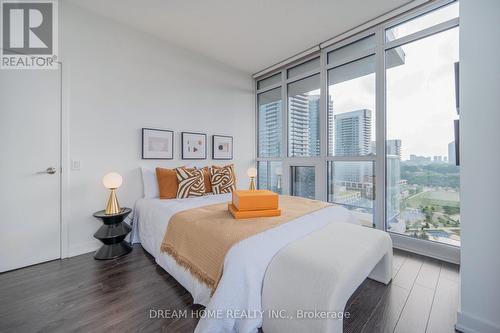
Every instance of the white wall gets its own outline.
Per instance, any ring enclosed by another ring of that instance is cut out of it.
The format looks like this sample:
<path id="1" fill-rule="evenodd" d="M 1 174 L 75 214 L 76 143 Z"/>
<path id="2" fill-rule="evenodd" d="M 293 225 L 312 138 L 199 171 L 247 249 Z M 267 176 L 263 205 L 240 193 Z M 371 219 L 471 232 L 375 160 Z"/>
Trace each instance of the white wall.
<path id="1" fill-rule="evenodd" d="M 461 259 L 461 309 L 458 315 L 457 328 L 465 332 L 477 332 L 483 333 L 500 332 L 500 158 L 498 145 L 500 141 L 500 0 L 460 0 L 460 82 L 461 130 L 461 236 L 462 240 Z"/>
<path id="2" fill-rule="evenodd" d="M 102 187 L 101 177 L 109 171 L 118 171 L 124 178 L 124 184 L 118 191 L 118 197 L 121 205 L 131 207 L 142 194 L 142 185 L 139 166 L 159 166 L 174 167 L 187 164 L 206 165 L 228 163 L 227 161 L 211 161 L 211 134 L 234 135 L 234 161 L 238 178 L 238 187 L 247 188 L 246 169 L 254 163 L 255 143 L 253 82 L 250 76 L 156 38 L 111 21 L 67 2 L 60 1 L 60 47 L 63 65 L 63 113 L 67 128 L 67 144 L 64 148 L 64 166 L 68 166 L 70 159 L 81 161 L 81 170 L 67 172 L 64 179 L 70 184 L 63 190 L 63 256 L 70 256 L 95 250 L 101 244 L 91 236 L 101 224 L 92 216 L 92 212 L 105 208 L 108 192 Z M 175 131 L 175 159 L 171 161 L 151 161 L 141 160 L 141 127 L 170 129 Z M 208 159 L 200 162 L 180 160 L 180 131 L 190 131 L 208 133 Z"/>

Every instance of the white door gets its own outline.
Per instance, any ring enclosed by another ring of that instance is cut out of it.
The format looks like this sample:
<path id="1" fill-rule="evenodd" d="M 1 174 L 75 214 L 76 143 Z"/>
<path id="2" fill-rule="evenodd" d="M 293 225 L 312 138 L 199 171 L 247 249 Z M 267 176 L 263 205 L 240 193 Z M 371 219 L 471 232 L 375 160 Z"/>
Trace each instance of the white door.
<path id="1" fill-rule="evenodd" d="M 0 227 L 0 272 L 14 269 L 50 260 L 60 258 L 60 207 L 61 99 L 60 69 L 56 70 L 0 70 Z"/>

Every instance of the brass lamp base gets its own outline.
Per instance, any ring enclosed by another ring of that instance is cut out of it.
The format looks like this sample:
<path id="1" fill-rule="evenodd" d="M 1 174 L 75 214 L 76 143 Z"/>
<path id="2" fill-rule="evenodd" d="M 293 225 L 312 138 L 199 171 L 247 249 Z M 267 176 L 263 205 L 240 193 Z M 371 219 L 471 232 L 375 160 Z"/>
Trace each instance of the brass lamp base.
<path id="1" fill-rule="evenodd" d="M 255 183 L 254 178 L 256 177 L 250 177 L 251 180 L 249 190 L 256 190 L 255 185 Z"/>
<path id="2" fill-rule="evenodd" d="M 111 189 L 110 194 L 105 212 L 106 215 L 110 215 L 117 214 L 121 212 L 121 208 L 120 207 L 116 196 L 115 189 Z"/>

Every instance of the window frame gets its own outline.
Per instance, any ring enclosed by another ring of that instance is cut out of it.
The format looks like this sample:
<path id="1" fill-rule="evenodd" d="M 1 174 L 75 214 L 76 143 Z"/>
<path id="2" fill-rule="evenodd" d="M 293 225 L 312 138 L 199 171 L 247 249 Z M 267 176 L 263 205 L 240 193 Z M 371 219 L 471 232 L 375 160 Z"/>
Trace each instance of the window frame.
<path id="1" fill-rule="evenodd" d="M 326 201 L 328 197 L 328 163 L 338 161 L 370 161 L 374 163 L 375 174 L 374 222 L 375 228 L 386 231 L 386 87 L 386 65 L 385 52 L 390 49 L 458 27 L 460 22 L 458 17 L 446 21 L 391 41 L 386 41 L 386 30 L 451 4 L 460 0 L 437 0 L 437 1 L 423 5 L 378 24 L 361 32 L 343 34 L 340 40 L 333 40 L 333 43 L 261 76 L 255 78 L 256 118 L 256 147 L 258 147 L 258 94 L 281 86 L 282 98 L 282 145 L 281 156 L 277 158 L 265 158 L 256 156 L 256 161 L 280 161 L 282 165 L 282 194 L 289 195 L 291 191 L 291 176 L 290 171 L 292 166 L 314 166 L 316 171 L 315 177 L 316 193 L 316 199 Z M 360 156 L 328 156 L 328 70 L 335 68 L 371 55 L 375 55 L 375 124 L 376 154 Z M 289 148 L 288 137 L 288 84 L 319 73 L 320 75 L 320 155 L 312 157 L 290 157 L 288 152 Z M 458 263 L 460 259 L 460 248 L 452 245 L 417 239 L 404 235 L 389 232 L 395 247 L 453 262 Z M 376 43 L 374 48 L 358 52 L 336 64 L 327 64 L 328 53 L 370 36 L 374 34 Z M 320 56 L 320 68 L 291 78 L 286 77 L 290 69 Z M 257 89 L 259 81 L 281 72 L 281 82 L 263 89 Z"/>

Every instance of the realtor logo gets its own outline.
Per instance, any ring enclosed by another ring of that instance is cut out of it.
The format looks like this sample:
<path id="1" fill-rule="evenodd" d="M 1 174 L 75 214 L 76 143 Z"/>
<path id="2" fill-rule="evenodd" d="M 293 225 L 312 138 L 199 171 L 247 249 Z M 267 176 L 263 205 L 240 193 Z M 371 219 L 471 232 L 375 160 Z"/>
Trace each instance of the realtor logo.
<path id="1" fill-rule="evenodd" d="M 9 0 L 0 0 L 1 8 L 1 50 L 0 69 L 53 69 L 57 68 L 57 0 L 33 0 L 29 1 Z"/>

